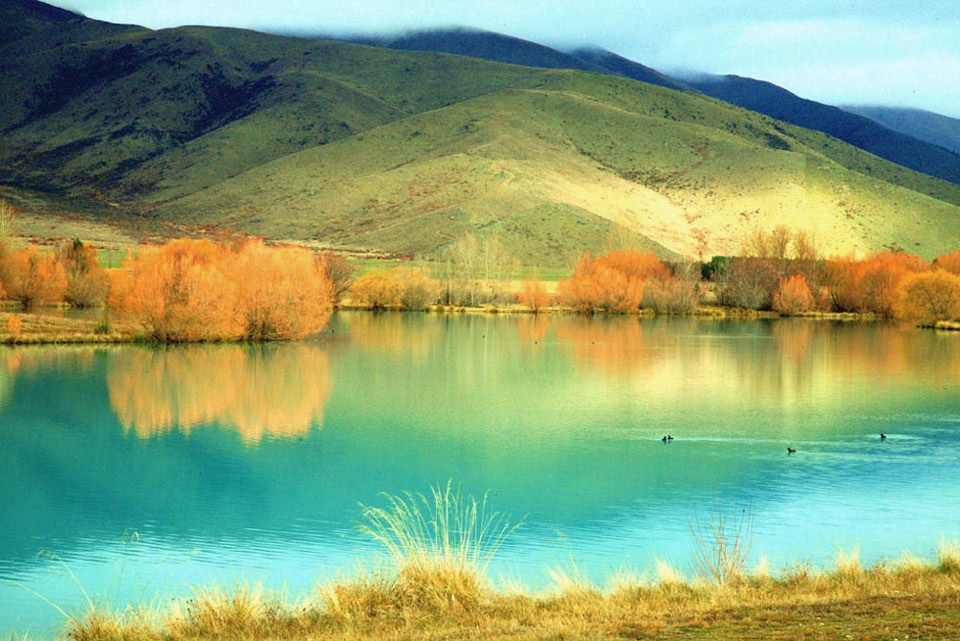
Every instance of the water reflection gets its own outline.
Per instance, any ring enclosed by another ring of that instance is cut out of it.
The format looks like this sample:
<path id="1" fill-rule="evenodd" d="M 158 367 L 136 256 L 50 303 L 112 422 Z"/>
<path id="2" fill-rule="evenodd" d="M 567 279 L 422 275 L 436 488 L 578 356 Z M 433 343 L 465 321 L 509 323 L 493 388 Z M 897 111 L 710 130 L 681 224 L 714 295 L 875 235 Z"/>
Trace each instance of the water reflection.
<path id="1" fill-rule="evenodd" d="M 119 352 L 111 359 L 106 378 L 111 406 L 122 426 L 145 438 L 175 429 L 186 434 L 198 426 L 214 423 L 237 430 L 246 442 L 259 442 L 265 435 L 291 437 L 304 434 L 314 426 L 322 426 L 324 406 L 331 392 L 330 360 L 324 350 L 313 344 L 254 346 L 228 345 L 163 348 L 132 348 Z"/>

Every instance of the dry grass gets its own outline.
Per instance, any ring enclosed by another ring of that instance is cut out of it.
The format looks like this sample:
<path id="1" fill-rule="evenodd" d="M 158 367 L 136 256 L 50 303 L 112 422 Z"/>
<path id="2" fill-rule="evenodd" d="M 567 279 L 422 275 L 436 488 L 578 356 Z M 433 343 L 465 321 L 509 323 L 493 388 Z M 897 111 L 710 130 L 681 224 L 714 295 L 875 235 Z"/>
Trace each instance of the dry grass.
<path id="1" fill-rule="evenodd" d="M 226 639 L 317 641 L 340 639 L 445 639 L 706 639 L 728 641 L 747 639 L 818 639 L 855 638 L 867 641 L 896 638 L 960 639 L 960 543 L 943 541 L 936 562 L 924 562 L 908 555 L 864 569 L 857 550 L 838 552 L 835 569 L 823 572 L 806 564 L 795 564 L 774 576 L 764 560 L 752 575 L 745 570 L 745 555 L 713 552 L 712 562 L 736 555 L 736 571 L 721 568 L 723 581 L 711 570 L 689 581 L 667 562 L 657 561 L 653 579 L 623 570 L 613 575 L 605 590 L 592 583 L 574 563 L 548 571 L 555 585 L 545 593 L 494 589 L 486 574 L 487 565 L 513 527 L 505 517 L 488 509 L 486 499 L 463 498 L 451 483 L 433 488 L 429 495 L 386 496 L 386 507 L 365 507 L 363 529 L 386 548 L 395 567 L 319 586 L 314 595 L 294 604 L 255 585 L 197 590 L 193 596 L 163 611 L 156 608 L 118 611 L 92 606 L 85 616 L 69 619 L 66 632 L 71 639 L 86 641 L 141 639 L 171 641 Z M 727 547 L 742 549 L 750 527 L 747 513 L 731 520 L 715 517 L 709 530 L 692 530 L 704 543 L 726 537 Z"/>
<path id="2" fill-rule="evenodd" d="M 464 497 L 449 481 L 445 487 L 433 487 L 429 495 L 407 493 L 399 496 L 386 496 L 387 507 L 364 506 L 361 530 L 383 545 L 396 566 L 397 574 L 391 588 L 394 599 L 403 604 L 440 611 L 473 610 L 479 605 L 487 586 L 486 568 L 504 540 L 515 527 L 504 515 L 489 509 L 486 495 L 480 502 L 472 497 Z"/>
<path id="3" fill-rule="evenodd" d="M 838 568 L 828 572 L 816 571 L 805 565 L 793 566 L 777 577 L 749 573 L 735 583 L 719 584 L 702 580 L 690 582 L 665 572 L 656 585 L 639 576 L 622 573 L 614 578 L 606 592 L 591 584 L 573 568 L 555 572 L 556 589 L 546 594 L 505 593 L 493 590 L 481 575 L 466 580 L 477 598 L 468 606 L 410 597 L 409 593 L 437 595 L 437 577 L 425 574 L 409 575 L 372 574 L 322 586 L 315 597 L 293 606 L 255 586 L 202 591 L 164 613 L 90 611 L 87 619 L 70 621 L 68 636 L 81 640 L 162 639 L 173 641 L 192 639 L 532 639 L 668 638 L 721 639 L 834 639 L 856 630 L 860 639 L 893 639 L 901 626 L 923 631 L 926 639 L 960 639 L 960 565 L 922 563 L 910 558 L 863 569 L 855 552 L 838 554 Z M 817 634 L 793 636 L 804 629 Z"/>
<path id="4" fill-rule="evenodd" d="M 336 639 L 572 639 L 818 639 L 855 638 L 868 641 L 897 638 L 960 639 L 960 544 L 943 540 L 936 562 L 924 562 L 908 555 L 864 569 L 857 550 L 837 552 L 836 567 L 826 572 L 800 563 L 773 574 L 764 560 L 753 574 L 739 566 L 721 582 L 712 573 L 688 580 L 670 563 L 656 562 L 653 578 L 620 570 L 603 590 L 585 577 L 574 562 L 549 571 L 555 585 L 545 593 L 493 589 L 484 569 L 513 526 L 502 515 L 488 510 L 485 502 L 463 497 L 450 485 L 434 488 L 429 496 L 410 494 L 387 498 L 386 508 L 365 508 L 365 530 L 386 546 L 395 567 L 321 585 L 312 596 L 294 604 L 255 585 L 201 590 L 161 612 L 156 608 L 120 611 L 91 607 L 85 616 L 68 620 L 67 635 L 73 639 L 87 641 L 139 639 L 173 641 L 217 639 L 289 639 L 297 641 Z M 723 532 L 746 531 L 727 520 Z"/>
<path id="5" fill-rule="evenodd" d="M 11 344 L 85 343 L 110 343 L 135 341 L 137 337 L 137 328 L 127 323 L 67 318 L 50 314 L 43 314 L 8 312 L 0 312 L 0 343 Z M 10 318 L 19 318 L 19 331 L 12 331 L 18 324 Z"/>

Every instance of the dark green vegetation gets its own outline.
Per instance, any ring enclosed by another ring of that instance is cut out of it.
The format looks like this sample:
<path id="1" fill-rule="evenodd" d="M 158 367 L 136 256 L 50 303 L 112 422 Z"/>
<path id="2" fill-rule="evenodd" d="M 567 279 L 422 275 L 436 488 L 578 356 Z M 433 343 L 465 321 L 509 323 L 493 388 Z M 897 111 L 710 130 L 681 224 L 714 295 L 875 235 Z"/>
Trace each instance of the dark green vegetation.
<path id="1" fill-rule="evenodd" d="M 953 119 L 914 110 L 908 115 L 898 112 L 893 119 L 904 127 L 877 118 L 883 126 L 878 126 L 866 113 L 860 115 L 799 97 L 771 83 L 734 76 L 709 76 L 682 80 L 671 78 L 655 70 L 600 48 L 582 48 L 566 53 L 538 44 L 501 34 L 469 29 L 441 29 L 411 33 L 395 38 L 368 38 L 355 41 L 396 49 L 450 53 L 489 60 L 542 68 L 583 70 L 615 75 L 683 91 L 697 91 L 739 106 L 803 127 L 828 134 L 880 157 L 923 173 L 956 183 L 960 180 L 960 158 L 956 143 L 957 128 L 943 123 Z M 953 132 L 955 145 L 944 144 L 945 126 Z"/>
<path id="2" fill-rule="evenodd" d="M 956 153 L 960 153 L 960 119 L 952 118 L 924 110 L 916 109 L 873 106 L 851 106 L 843 105 L 845 110 L 870 118 L 889 128 L 930 143 L 943 147 Z"/>
<path id="3" fill-rule="evenodd" d="M 703 97 L 610 75 L 529 68 L 445 54 L 397 51 L 348 43 L 274 36 L 233 29 L 190 27 L 157 31 L 106 24 L 64 14 L 37 2 L 19 0 L 3 4 L 0 49 L 0 183 L 12 187 L 15 203 L 32 198 L 34 210 L 75 212 L 71 203 L 84 202 L 89 216 L 125 223 L 144 233 L 162 233 L 165 228 L 231 230 L 334 247 L 433 256 L 465 234 L 498 235 L 521 263 L 566 266 L 581 249 L 605 250 L 613 239 L 628 238 L 663 255 L 731 254 L 748 229 L 783 224 L 813 233 L 826 253 L 899 247 L 931 257 L 952 250 L 960 233 L 960 187 L 888 163 L 831 138 Z"/>
<path id="4" fill-rule="evenodd" d="M 395 37 L 384 37 L 356 38 L 351 41 L 400 50 L 448 53 L 493 61 L 539 68 L 580 70 L 620 76 L 678 90 L 689 90 L 684 84 L 650 68 L 599 48 L 581 48 L 567 53 L 536 43 L 506 35 L 477 29 L 454 28 L 418 31 Z"/>

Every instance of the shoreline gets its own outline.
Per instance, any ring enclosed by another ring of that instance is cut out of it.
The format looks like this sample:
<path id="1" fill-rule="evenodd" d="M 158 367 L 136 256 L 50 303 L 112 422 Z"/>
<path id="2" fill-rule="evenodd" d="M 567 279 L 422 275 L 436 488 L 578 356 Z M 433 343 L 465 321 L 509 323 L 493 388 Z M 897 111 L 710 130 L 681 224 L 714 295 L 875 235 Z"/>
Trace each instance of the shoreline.
<path id="1" fill-rule="evenodd" d="M 255 641 L 280 638 L 298 641 L 336 639 L 569 639 L 683 639 L 729 641 L 749 639 L 820 639 L 855 638 L 868 641 L 893 638 L 960 639 L 960 552 L 956 544 L 943 541 L 937 559 L 927 562 L 907 555 L 866 568 L 860 565 L 858 553 L 837 552 L 836 567 L 827 571 L 796 562 L 775 577 L 762 568 L 721 582 L 683 576 L 667 563 L 657 562 L 653 578 L 617 573 L 602 588 L 572 571 L 553 570 L 554 586 L 549 591 L 531 592 L 516 587 L 494 588 L 481 568 L 450 565 L 443 559 L 423 567 L 399 566 L 393 574 L 381 570 L 315 586 L 307 595 L 289 595 L 267 591 L 257 584 L 195 588 L 191 597 L 160 605 L 125 607 L 99 602 L 65 622 L 64 637 L 88 641 L 134 639 L 164 641 L 240 638 Z"/>
<path id="2" fill-rule="evenodd" d="M 637 313 L 615 314 L 604 312 L 585 314 L 568 307 L 553 306 L 543 310 L 535 310 L 519 304 L 501 305 L 487 305 L 475 307 L 434 305 L 421 310 L 392 309 L 376 309 L 360 305 L 342 304 L 333 311 L 358 311 L 374 313 L 395 312 L 459 315 L 528 315 L 533 316 L 578 315 L 586 317 L 630 317 L 644 319 L 663 317 L 682 317 L 709 320 L 774 320 L 800 318 L 815 321 L 872 322 L 887 320 L 872 314 L 825 312 L 811 312 L 787 316 L 775 312 L 713 306 L 701 306 L 694 312 L 678 314 L 658 314 L 650 309 L 644 309 Z M 138 326 L 122 321 L 105 322 L 86 319 L 75 319 L 39 313 L 11 311 L 0 311 L 0 344 L 9 346 L 55 344 L 112 344 L 131 343 L 156 344 Z M 942 331 L 960 331 L 960 322 L 941 321 L 924 327 Z M 18 335 L 10 333 L 9 319 L 12 315 L 21 319 L 22 327 Z M 241 343 L 246 341 L 208 341 Z"/>

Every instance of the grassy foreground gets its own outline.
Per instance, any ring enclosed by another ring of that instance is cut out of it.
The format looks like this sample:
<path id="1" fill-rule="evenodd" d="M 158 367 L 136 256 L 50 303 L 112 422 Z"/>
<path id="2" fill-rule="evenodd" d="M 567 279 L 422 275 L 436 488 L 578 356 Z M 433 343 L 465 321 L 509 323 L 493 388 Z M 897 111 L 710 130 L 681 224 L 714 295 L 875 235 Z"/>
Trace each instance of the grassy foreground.
<path id="1" fill-rule="evenodd" d="M 763 566 L 750 574 L 743 567 L 749 536 L 742 521 L 734 524 L 713 518 L 709 527 L 693 530 L 701 573 L 714 579 L 687 579 L 669 564 L 657 561 L 655 577 L 618 574 L 603 588 L 589 583 L 575 571 L 552 570 L 553 590 L 534 595 L 516 587 L 494 588 L 485 571 L 491 558 L 515 526 L 481 500 L 464 499 L 449 485 L 436 487 L 429 496 L 409 494 L 387 498 L 386 508 L 364 508 L 362 529 L 385 546 L 396 568 L 322 585 L 296 602 L 249 585 L 227 590 L 216 588 L 195 591 L 195 596 L 162 609 L 118 610 L 92 603 L 89 611 L 68 621 L 66 634 L 79 641 L 142 639 L 157 640 L 247 639 L 251 640 L 396 639 L 715 639 L 852 639 L 960 639 L 960 546 L 942 542 L 938 560 L 932 563 L 906 557 L 864 569 L 857 553 L 838 555 L 835 569 L 823 573 L 800 563 L 773 577 Z"/>
<path id="2" fill-rule="evenodd" d="M 477 574 L 437 571 L 425 574 L 373 575 L 319 587 L 315 596 L 292 604 L 248 585 L 230 591 L 206 590 L 164 612 L 152 611 L 111 613 L 101 609 L 69 623 L 68 637 L 80 640 L 129 639 L 502 639 L 872 639 L 960 639 L 960 559 L 955 552 L 932 565 L 910 560 L 864 569 L 854 562 L 823 574 L 798 566 L 775 578 L 756 574 L 724 586 L 663 578 L 656 584 L 619 577 L 606 590 L 578 582 L 560 583 L 552 594 L 534 595 L 493 590 Z"/>

